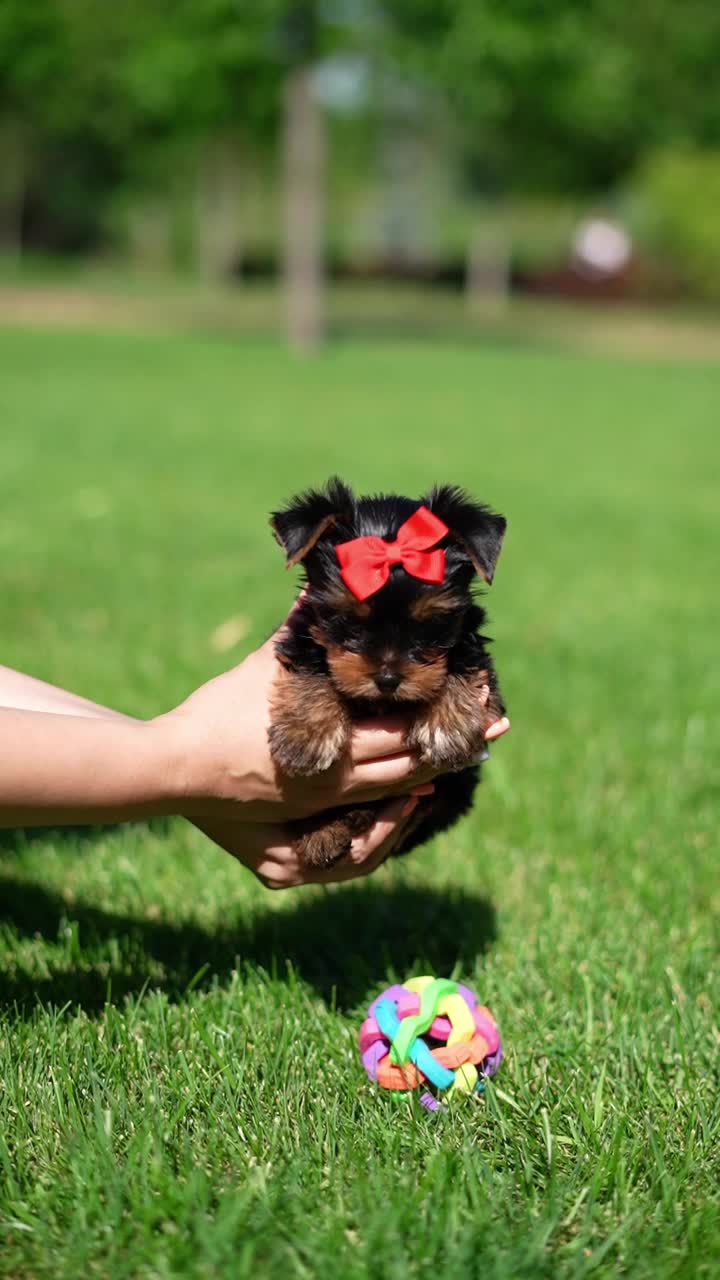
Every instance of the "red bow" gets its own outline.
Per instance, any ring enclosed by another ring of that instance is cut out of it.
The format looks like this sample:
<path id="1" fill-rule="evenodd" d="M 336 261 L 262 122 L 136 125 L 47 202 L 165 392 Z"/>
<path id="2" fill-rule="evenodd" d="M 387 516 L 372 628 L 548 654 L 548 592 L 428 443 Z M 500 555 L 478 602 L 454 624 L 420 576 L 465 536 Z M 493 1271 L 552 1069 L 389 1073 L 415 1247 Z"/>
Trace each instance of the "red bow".
<path id="1" fill-rule="evenodd" d="M 391 564 L 400 563 L 409 574 L 423 581 L 438 584 L 443 581 L 445 568 L 445 553 L 442 549 L 428 550 L 450 531 L 447 526 L 426 507 L 422 506 L 399 528 L 396 541 L 389 543 L 376 536 L 364 536 L 336 545 L 336 552 L 341 568 L 341 577 L 351 592 L 360 600 L 364 600 L 382 588 L 389 579 Z"/>

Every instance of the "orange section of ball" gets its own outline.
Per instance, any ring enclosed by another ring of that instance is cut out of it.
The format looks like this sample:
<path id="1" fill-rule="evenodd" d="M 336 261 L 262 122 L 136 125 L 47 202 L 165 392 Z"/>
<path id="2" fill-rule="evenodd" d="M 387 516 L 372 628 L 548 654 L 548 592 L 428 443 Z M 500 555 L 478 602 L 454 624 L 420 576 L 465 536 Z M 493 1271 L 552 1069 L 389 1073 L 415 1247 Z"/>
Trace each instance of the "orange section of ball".
<path id="1" fill-rule="evenodd" d="M 478 1034 L 470 1041 L 463 1042 L 450 1046 L 446 1045 L 432 1050 L 433 1057 L 442 1065 L 449 1069 L 455 1069 L 468 1061 L 477 1065 L 489 1054 L 489 1048 L 484 1038 Z M 377 1068 L 377 1081 L 381 1087 L 400 1090 L 414 1089 L 426 1080 L 425 1076 L 411 1061 L 401 1066 L 392 1064 L 389 1053 L 379 1061 Z"/>
<path id="2" fill-rule="evenodd" d="M 445 1046 L 432 1050 L 433 1057 L 442 1065 L 450 1069 L 454 1069 L 467 1062 L 471 1062 L 477 1066 L 490 1052 L 486 1041 L 481 1035 L 477 1034 L 469 1041 L 460 1042 L 452 1046 Z"/>
<path id="3" fill-rule="evenodd" d="M 377 1080 L 379 1085 L 385 1088 L 403 1090 L 413 1089 L 420 1083 L 425 1081 L 426 1077 L 418 1071 L 414 1064 L 409 1062 L 402 1066 L 392 1064 L 389 1053 L 380 1060 L 377 1066 Z"/>

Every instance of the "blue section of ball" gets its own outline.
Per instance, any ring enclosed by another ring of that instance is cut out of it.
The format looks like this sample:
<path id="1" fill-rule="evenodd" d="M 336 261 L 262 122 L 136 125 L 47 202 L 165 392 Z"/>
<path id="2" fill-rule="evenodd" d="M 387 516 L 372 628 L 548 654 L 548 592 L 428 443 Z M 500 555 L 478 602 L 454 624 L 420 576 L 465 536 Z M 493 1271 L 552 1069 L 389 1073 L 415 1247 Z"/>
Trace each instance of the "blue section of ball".
<path id="1" fill-rule="evenodd" d="M 424 1041 L 418 1038 L 410 1049 L 410 1059 L 432 1084 L 441 1089 L 447 1089 L 454 1083 L 455 1073 L 442 1065 L 435 1059 Z M 382 1034 L 392 1043 L 400 1028 L 400 1020 L 397 1015 L 395 1002 L 388 999 L 381 999 L 375 1007 L 375 1017 Z"/>

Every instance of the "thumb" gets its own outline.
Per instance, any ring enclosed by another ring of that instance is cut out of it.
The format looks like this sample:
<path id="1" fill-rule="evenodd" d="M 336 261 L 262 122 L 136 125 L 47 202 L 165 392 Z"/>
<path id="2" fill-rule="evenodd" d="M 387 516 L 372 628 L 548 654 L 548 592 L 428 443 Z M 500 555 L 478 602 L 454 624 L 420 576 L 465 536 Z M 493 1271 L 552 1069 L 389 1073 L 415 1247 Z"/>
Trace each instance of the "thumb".
<path id="1" fill-rule="evenodd" d="M 277 637 L 288 624 L 292 617 L 297 612 L 308 592 L 308 586 L 304 585 L 292 605 L 286 618 L 280 622 L 274 631 L 259 648 L 258 652 L 261 652 L 273 649 Z"/>
<path id="2" fill-rule="evenodd" d="M 371 869 L 370 863 L 374 855 L 380 854 L 377 860 L 378 864 L 388 852 L 384 845 L 394 837 L 399 837 L 406 822 L 419 803 L 419 797 L 412 795 L 399 797 L 389 802 L 378 810 L 377 818 L 370 830 L 354 839 L 351 848 L 350 859 L 355 865 L 367 870 Z"/>

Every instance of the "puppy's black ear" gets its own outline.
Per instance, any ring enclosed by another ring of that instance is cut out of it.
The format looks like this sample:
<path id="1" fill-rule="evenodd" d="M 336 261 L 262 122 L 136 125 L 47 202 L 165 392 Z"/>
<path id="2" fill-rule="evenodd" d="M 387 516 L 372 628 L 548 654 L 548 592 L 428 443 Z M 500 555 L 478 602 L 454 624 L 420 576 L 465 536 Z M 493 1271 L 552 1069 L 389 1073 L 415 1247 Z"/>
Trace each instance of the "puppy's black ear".
<path id="1" fill-rule="evenodd" d="M 460 488 L 448 485 L 435 487 L 423 500 L 424 504 L 447 525 L 456 540 L 467 554 L 475 570 L 488 584 L 492 583 L 506 528 L 506 519 L 483 505 L 475 502 Z"/>
<path id="2" fill-rule="evenodd" d="M 337 521 L 351 519 L 354 498 L 351 491 L 338 477 L 332 477 L 323 490 L 310 490 L 293 498 L 283 510 L 271 514 L 271 526 L 280 545 L 284 548 L 287 558 L 286 568 L 291 568 L 306 557 L 326 531 Z"/>

